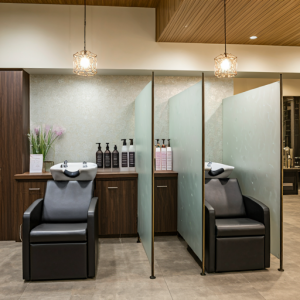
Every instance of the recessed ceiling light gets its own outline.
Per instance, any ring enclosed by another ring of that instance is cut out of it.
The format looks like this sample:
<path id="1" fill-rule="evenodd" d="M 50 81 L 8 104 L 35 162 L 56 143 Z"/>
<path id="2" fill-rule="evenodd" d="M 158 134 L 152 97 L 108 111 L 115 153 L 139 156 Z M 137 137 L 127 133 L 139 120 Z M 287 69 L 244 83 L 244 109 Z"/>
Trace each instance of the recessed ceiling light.
<path id="1" fill-rule="evenodd" d="M 257 39 L 257 36 L 251 36 L 250 39 L 255 40 L 253 39 Z"/>

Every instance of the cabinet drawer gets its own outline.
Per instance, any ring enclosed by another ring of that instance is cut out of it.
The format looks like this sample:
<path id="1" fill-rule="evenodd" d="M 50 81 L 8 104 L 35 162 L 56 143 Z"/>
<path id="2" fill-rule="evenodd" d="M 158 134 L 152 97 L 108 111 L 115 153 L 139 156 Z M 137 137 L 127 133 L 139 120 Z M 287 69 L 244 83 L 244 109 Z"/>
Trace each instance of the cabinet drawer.
<path id="1" fill-rule="evenodd" d="M 160 233 L 169 233 L 177 231 L 177 178 L 156 178 L 154 188 L 154 195 L 155 199 L 154 208 L 155 213 L 154 218 L 154 228 L 155 232 Z"/>
<path id="2" fill-rule="evenodd" d="M 23 181 L 17 183 L 17 191 L 18 197 L 21 197 L 24 211 L 36 200 L 44 197 L 47 181 Z"/>

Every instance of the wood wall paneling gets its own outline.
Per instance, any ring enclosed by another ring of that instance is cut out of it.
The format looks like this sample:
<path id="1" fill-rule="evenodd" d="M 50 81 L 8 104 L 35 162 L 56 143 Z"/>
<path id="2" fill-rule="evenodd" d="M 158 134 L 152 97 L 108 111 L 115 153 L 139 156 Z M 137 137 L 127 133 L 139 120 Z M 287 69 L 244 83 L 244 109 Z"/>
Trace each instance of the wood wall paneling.
<path id="1" fill-rule="evenodd" d="M 160 0 L 87 0 L 87 5 L 100 6 L 111 6 L 132 7 L 141 7 L 154 8 L 158 5 L 159 1 Z M 0 3 L 21 3 L 42 4 L 52 4 L 73 5 L 82 5 L 84 4 L 84 0 L 0 0 Z"/>
<path id="2" fill-rule="evenodd" d="M 15 240 L 17 236 L 18 232 L 16 227 L 18 215 L 17 211 L 18 203 L 17 205 L 16 187 L 14 177 L 15 173 L 22 173 L 28 170 L 28 165 L 29 143 L 27 137 L 29 126 L 29 75 L 23 71 L 0 71 L 1 109 L 1 196 L 0 216 L 1 220 L 0 240 Z M 23 127 L 25 123 L 25 129 Z"/>
<path id="3" fill-rule="evenodd" d="M 156 39 L 158 40 L 159 36 L 160 37 L 170 21 L 179 7 L 183 0 L 161 0 L 157 6 L 156 9 Z"/>
<path id="4" fill-rule="evenodd" d="M 300 46 L 300 32 L 298 26 L 298 22 L 300 15 L 300 0 L 285 0 L 281 1 L 271 0 L 227 0 L 227 44 L 234 44 L 272 45 L 293 46 Z M 165 11 L 159 12 L 159 8 L 164 1 L 162 0 L 157 9 L 157 41 L 162 42 L 206 43 L 211 43 L 224 44 L 224 27 L 223 4 L 223 0 L 183 0 L 176 8 L 176 12 L 172 7 L 164 6 L 165 9 L 169 9 L 169 13 Z M 254 34 L 258 37 L 256 40 L 249 40 Z M 162 23 L 164 28 L 161 31 Z M 172 18 L 168 17 L 172 14 Z"/>

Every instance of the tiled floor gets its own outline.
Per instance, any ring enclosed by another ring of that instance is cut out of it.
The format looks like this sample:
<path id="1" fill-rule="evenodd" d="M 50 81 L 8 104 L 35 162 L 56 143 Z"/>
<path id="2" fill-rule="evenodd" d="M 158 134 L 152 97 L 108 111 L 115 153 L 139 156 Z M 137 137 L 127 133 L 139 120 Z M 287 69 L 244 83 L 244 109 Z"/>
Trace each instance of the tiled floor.
<path id="1" fill-rule="evenodd" d="M 137 244 L 135 238 L 119 239 L 100 239 L 99 265 L 97 278 L 86 280 L 35 282 L 23 282 L 21 264 L 21 243 L 9 242 L 0 242 L 0 299 L 68 300 L 87 299 L 131 299 L 160 299 L 165 300 L 170 299 L 179 300 L 200 299 L 219 300 L 235 299 L 251 300 L 260 299 L 300 299 L 300 196 L 284 196 L 284 273 L 278 272 L 279 260 L 272 256 L 270 269 L 252 272 L 241 272 L 217 274 L 209 274 L 204 277 L 200 276 L 201 269 L 187 251 L 185 243 L 176 237 L 164 237 L 156 238 L 155 247 L 155 255 L 156 259 L 155 266 L 157 279 L 149 280 L 150 267 L 145 253 L 142 244 Z"/>

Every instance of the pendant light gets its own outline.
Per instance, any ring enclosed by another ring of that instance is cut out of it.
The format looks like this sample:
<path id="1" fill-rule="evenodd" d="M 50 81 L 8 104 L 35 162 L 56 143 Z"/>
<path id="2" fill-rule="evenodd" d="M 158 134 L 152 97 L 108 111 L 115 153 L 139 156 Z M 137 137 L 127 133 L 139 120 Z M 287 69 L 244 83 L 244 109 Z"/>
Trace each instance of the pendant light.
<path id="1" fill-rule="evenodd" d="M 222 78 L 227 77 L 227 78 L 236 76 L 237 74 L 237 57 L 229 53 L 227 53 L 226 48 L 226 0 L 224 0 L 224 24 L 225 44 L 225 53 L 218 56 L 214 59 L 215 63 L 215 74 L 218 78 Z"/>
<path id="2" fill-rule="evenodd" d="M 97 55 L 87 50 L 86 49 L 86 0 L 84 0 L 84 50 L 78 52 L 73 55 L 73 73 L 74 73 L 81 76 L 92 76 L 96 74 L 97 72 Z"/>

